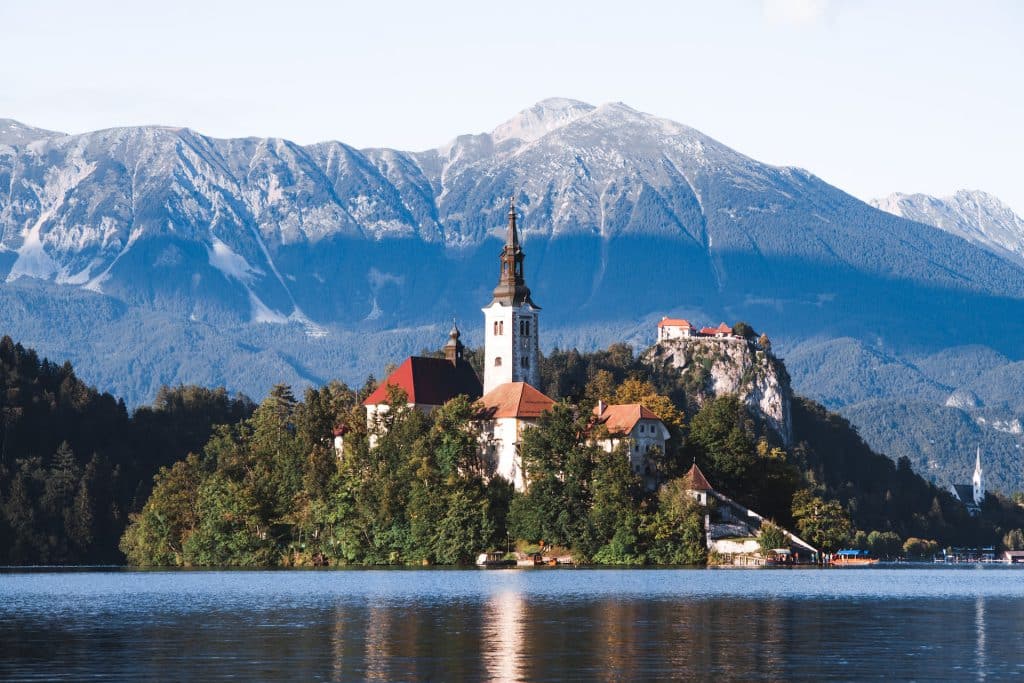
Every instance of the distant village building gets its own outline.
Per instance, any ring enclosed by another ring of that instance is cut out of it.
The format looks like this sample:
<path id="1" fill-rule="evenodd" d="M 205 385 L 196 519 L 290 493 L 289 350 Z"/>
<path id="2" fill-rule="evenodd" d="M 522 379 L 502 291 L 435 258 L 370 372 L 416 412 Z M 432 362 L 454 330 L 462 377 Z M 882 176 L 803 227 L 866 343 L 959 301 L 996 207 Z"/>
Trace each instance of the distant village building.
<path id="1" fill-rule="evenodd" d="M 480 400 L 482 407 L 478 417 L 482 454 L 490 472 L 511 482 L 517 491 L 524 491 L 526 486 L 520 454 L 521 437 L 524 429 L 535 424 L 540 417 L 554 405 L 554 401 L 530 385 L 524 382 L 510 382 L 500 385 L 484 395 Z"/>
<path id="2" fill-rule="evenodd" d="M 657 338 L 659 342 L 673 339 L 688 338 L 697 335 L 696 329 L 688 320 L 664 317 L 659 322 L 657 327 L 658 331 Z"/>
<path id="3" fill-rule="evenodd" d="M 972 516 L 977 516 L 981 511 L 981 505 L 985 497 L 986 493 L 983 483 L 983 472 L 980 460 L 980 446 L 976 453 L 976 464 L 972 479 L 972 484 L 968 485 L 964 484 L 955 484 L 951 486 L 951 491 L 956 498 L 964 504 L 968 512 Z"/>
<path id="4" fill-rule="evenodd" d="M 690 494 L 698 503 L 707 509 L 705 517 L 706 543 L 708 550 L 722 556 L 751 556 L 761 551 L 758 539 L 761 527 L 766 521 L 763 517 L 714 489 L 695 462 L 684 477 Z M 819 551 L 808 543 L 783 528 L 789 547 L 783 549 L 799 560 L 810 560 L 818 556 Z"/>
<path id="5" fill-rule="evenodd" d="M 643 479 L 647 488 L 653 490 L 658 484 L 656 459 L 664 455 L 667 441 L 670 436 L 668 429 L 655 413 L 639 403 L 609 405 L 600 400 L 594 410 L 595 425 L 603 426 L 608 434 L 597 442 L 604 450 L 610 453 L 624 443 L 628 452 L 631 470 Z"/>

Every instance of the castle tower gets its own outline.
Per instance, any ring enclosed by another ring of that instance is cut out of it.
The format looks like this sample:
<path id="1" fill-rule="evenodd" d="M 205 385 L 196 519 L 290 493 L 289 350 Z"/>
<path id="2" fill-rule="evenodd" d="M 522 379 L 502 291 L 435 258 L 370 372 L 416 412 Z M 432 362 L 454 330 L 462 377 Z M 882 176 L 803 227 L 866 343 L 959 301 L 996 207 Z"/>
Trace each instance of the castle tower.
<path id="1" fill-rule="evenodd" d="M 530 289 L 526 286 L 523 271 L 524 255 L 519 243 L 514 202 L 513 198 L 510 202 L 506 243 L 500 255 L 500 271 L 498 284 L 494 290 L 492 302 L 482 310 L 485 316 L 485 349 L 484 394 L 506 382 L 525 382 L 536 387 L 539 383 L 539 359 L 538 316 L 540 309 L 531 299 Z"/>
<path id="2" fill-rule="evenodd" d="M 981 505 L 985 495 L 985 490 L 983 484 L 983 473 L 980 458 L 980 447 L 978 447 L 976 455 L 976 464 L 972 480 L 974 501 L 976 505 Z"/>

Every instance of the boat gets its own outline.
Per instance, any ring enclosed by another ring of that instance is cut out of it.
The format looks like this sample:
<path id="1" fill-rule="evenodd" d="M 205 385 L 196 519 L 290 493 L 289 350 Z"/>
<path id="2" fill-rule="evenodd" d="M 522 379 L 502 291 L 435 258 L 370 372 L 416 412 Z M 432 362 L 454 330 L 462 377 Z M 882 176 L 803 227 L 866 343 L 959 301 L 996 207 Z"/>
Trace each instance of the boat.
<path id="1" fill-rule="evenodd" d="M 836 552 L 832 557 L 831 564 L 835 566 L 866 566 L 876 564 L 880 561 L 878 558 L 871 557 L 867 550 L 845 549 Z"/>
<path id="2" fill-rule="evenodd" d="M 516 560 L 506 559 L 504 552 L 487 552 L 485 553 L 480 553 L 477 558 L 475 563 L 477 567 L 492 568 L 516 566 Z"/>

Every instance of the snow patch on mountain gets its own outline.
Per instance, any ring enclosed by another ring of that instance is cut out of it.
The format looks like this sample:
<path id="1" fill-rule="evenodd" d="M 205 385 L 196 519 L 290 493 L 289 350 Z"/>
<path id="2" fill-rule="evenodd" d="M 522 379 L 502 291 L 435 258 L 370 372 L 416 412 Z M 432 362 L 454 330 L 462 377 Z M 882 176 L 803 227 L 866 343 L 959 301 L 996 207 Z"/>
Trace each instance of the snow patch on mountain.
<path id="1" fill-rule="evenodd" d="M 209 264 L 227 276 L 245 284 L 250 284 L 255 276 L 265 274 L 260 270 L 250 265 L 246 259 L 234 251 L 225 243 L 216 237 L 213 237 L 208 252 Z"/>

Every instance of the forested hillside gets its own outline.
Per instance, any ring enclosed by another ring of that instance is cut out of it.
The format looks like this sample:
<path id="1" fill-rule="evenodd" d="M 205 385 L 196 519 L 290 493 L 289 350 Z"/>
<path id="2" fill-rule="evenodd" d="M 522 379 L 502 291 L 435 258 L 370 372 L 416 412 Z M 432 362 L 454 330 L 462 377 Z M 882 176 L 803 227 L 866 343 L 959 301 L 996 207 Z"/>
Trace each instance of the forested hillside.
<path id="1" fill-rule="evenodd" d="M 224 391 L 190 387 L 162 390 L 154 403 L 130 415 L 122 401 L 80 382 L 69 362 L 59 365 L 40 359 L 34 351 L 3 337 L 0 341 L 0 539 L 0 564 L 123 563 L 117 544 L 129 516 L 148 496 L 155 471 L 200 448 L 210 437 L 212 424 L 236 422 L 251 413 L 252 405 L 245 397 L 232 398 Z"/>

